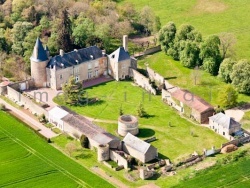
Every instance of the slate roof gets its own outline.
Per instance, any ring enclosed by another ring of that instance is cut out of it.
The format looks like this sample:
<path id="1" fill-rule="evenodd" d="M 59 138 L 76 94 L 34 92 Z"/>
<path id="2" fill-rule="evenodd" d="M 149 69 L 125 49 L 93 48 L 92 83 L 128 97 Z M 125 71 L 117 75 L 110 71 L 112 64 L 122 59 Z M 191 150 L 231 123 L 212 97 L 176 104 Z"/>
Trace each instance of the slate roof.
<path id="1" fill-rule="evenodd" d="M 32 61 L 37 62 L 47 61 L 48 59 L 47 54 L 42 44 L 42 43 L 39 38 L 37 38 L 36 43 L 34 47 L 33 53 L 31 57 L 30 58 Z"/>
<path id="2" fill-rule="evenodd" d="M 108 133 L 106 131 L 92 123 L 91 121 L 84 117 L 79 115 L 71 114 L 69 114 L 63 118 L 62 119 L 62 120 L 70 125 L 75 128 L 83 134 L 89 138 L 95 141 L 100 144 L 107 144 L 113 140 L 119 140 L 119 138 L 115 137 L 115 136 Z"/>
<path id="3" fill-rule="evenodd" d="M 132 148 L 141 153 L 145 154 L 147 152 L 151 145 L 148 143 L 131 134 L 132 133 L 127 133 L 127 134 L 124 138 L 123 140 L 124 144 Z"/>
<path id="4" fill-rule="evenodd" d="M 220 113 L 214 115 L 214 116 L 208 118 L 211 120 L 222 126 L 224 127 L 222 128 L 230 129 L 235 128 L 241 126 L 241 124 L 236 121 L 232 118 L 220 112 Z"/>
<path id="5" fill-rule="evenodd" d="M 126 51 L 125 51 L 124 47 L 119 47 L 118 49 L 109 55 L 109 59 L 110 58 L 114 60 L 116 61 L 114 62 L 120 62 L 125 60 L 130 59 L 130 56 L 128 52 Z"/>
<path id="6" fill-rule="evenodd" d="M 91 60 L 100 58 L 103 56 L 102 51 L 101 49 L 96 46 L 90 46 L 92 47 L 84 48 L 80 49 L 69 52 L 64 54 L 63 56 L 59 55 L 52 57 L 49 62 L 47 66 L 49 68 L 51 67 L 52 69 L 55 65 L 58 68 L 64 68 L 71 67 L 71 66 L 79 64 L 90 61 Z"/>
<path id="7" fill-rule="evenodd" d="M 190 91 L 178 88 L 178 89 L 173 90 L 173 92 L 171 92 L 172 97 L 182 102 L 193 109 L 201 113 L 206 111 L 214 109 L 210 104 L 203 99 L 191 93 Z"/>

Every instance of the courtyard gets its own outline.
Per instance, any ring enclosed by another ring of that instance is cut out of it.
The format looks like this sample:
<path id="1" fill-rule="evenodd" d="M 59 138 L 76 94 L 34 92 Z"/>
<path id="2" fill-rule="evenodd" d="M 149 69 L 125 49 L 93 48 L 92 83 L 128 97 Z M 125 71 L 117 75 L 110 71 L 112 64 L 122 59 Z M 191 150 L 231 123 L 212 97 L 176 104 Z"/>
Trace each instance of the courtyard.
<path id="1" fill-rule="evenodd" d="M 140 132 L 138 137 L 145 139 L 154 136 L 158 139 L 151 144 L 158 149 L 161 158 L 169 158 L 173 161 L 176 162 L 194 152 L 195 151 L 201 153 L 204 148 L 210 148 L 213 146 L 220 147 L 222 143 L 226 142 L 225 139 L 207 128 L 191 122 L 184 117 L 180 117 L 176 111 L 162 102 L 160 96 L 156 96 L 150 95 L 140 88 L 134 85 L 134 83 L 125 81 L 119 82 L 112 81 L 85 89 L 86 95 L 89 99 L 97 97 L 98 101 L 94 103 L 87 103 L 82 106 L 67 106 L 76 112 L 85 116 L 91 117 L 97 124 L 105 129 L 112 134 L 117 135 L 117 123 L 116 123 L 119 113 L 121 107 L 123 110 L 124 114 L 128 114 L 137 115 L 137 108 L 140 103 L 142 103 L 146 111 L 149 115 L 148 118 L 139 118 L 139 124 Z M 61 99 L 62 95 L 53 100 L 60 105 L 66 105 Z"/>

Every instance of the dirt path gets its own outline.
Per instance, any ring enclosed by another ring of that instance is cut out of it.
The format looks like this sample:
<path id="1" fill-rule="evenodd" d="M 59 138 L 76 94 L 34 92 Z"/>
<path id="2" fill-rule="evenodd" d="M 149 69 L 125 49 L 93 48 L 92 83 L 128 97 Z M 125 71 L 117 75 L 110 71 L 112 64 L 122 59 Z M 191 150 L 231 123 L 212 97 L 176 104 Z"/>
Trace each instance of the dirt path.
<path id="1" fill-rule="evenodd" d="M 120 181 L 111 176 L 106 174 L 105 171 L 104 171 L 98 167 L 93 167 L 92 170 L 99 175 L 113 184 L 119 187 L 120 188 L 127 188 L 129 187 Z"/>
<path id="2" fill-rule="evenodd" d="M 25 112 L 22 110 L 16 108 L 11 105 L 0 98 L 0 103 L 4 104 L 8 110 L 10 110 L 11 113 L 19 119 L 21 120 L 30 126 L 31 128 L 36 129 L 40 129 L 39 133 L 40 132 L 43 135 L 48 138 L 51 138 L 57 136 L 57 134 L 52 131 L 39 122 L 38 121 L 38 120 L 34 118 L 32 114 Z"/>

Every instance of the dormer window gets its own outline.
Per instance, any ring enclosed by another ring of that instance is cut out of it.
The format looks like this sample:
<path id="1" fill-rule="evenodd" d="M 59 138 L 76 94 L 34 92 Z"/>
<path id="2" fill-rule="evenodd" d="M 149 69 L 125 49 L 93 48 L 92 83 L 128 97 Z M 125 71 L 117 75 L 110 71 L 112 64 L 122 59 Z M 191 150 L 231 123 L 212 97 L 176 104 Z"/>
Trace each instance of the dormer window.
<path id="1" fill-rule="evenodd" d="M 94 59 L 93 55 L 90 55 L 90 58 L 93 59 Z"/>

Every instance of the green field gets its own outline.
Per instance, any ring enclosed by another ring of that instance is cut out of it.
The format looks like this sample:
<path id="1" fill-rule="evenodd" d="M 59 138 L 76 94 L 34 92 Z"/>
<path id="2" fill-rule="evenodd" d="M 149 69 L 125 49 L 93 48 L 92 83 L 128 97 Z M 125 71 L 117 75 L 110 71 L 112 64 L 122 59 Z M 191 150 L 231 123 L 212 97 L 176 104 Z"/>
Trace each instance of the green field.
<path id="1" fill-rule="evenodd" d="M 75 162 L 48 144 L 32 131 L 8 114 L 0 111 L 0 120 L 1 118 L 0 128 L 0 187 L 68 187 L 113 187 L 112 185 L 95 175 L 79 164 Z"/>
<path id="2" fill-rule="evenodd" d="M 226 166 L 221 166 L 206 170 L 204 172 L 193 178 L 182 182 L 182 183 L 174 187 L 178 188 L 187 188 L 185 187 L 191 188 L 204 187 L 208 188 L 221 187 L 239 188 L 243 188 L 250 187 L 250 166 L 249 168 L 250 158 L 248 157 L 232 164 L 224 165 Z"/>
<path id="3" fill-rule="evenodd" d="M 209 129 L 193 123 L 179 116 L 175 110 L 163 103 L 160 96 L 152 96 L 145 93 L 145 91 L 137 86 L 134 86 L 132 82 L 124 82 L 126 81 L 119 82 L 113 81 L 86 89 L 89 98 L 98 98 L 99 102 L 94 104 L 90 104 L 87 106 L 78 107 L 74 106 L 67 106 L 70 108 L 80 114 L 98 119 L 107 120 L 113 120 L 115 123 L 97 123 L 108 131 L 116 135 L 117 125 L 116 121 L 118 120 L 120 106 L 122 106 L 124 113 L 136 115 L 137 107 L 142 100 L 146 111 L 150 117 L 148 118 L 139 118 L 140 130 L 139 138 L 145 138 L 155 136 L 158 140 L 151 143 L 156 147 L 163 158 L 167 157 L 174 161 L 175 161 L 192 153 L 195 151 L 202 152 L 204 148 L 210 148 L 214 145 L 218 148 L 223 142 L 227 142 L 223 137 L 216 134 Z M 55 99 L 55 101 L 61 105 L 65 105 L 62 99 Z M 190 135 L 192 131 L 193 135 Z"/>
<path id="4" fill-rule="evenodd" d="M 150 68 L 154 69 L 158 73 L 165 77 L 165 79 L 169 81 L 172 84 L 189 90 L 195 94 L 201 97 L 216 107 L 218 104 L 217 99 L 219 91 L 226 83 L 222 81 L 218 78 L 214 76 L 212 76 L 208 73 L 200 69 L 198 73 L 191 69 L 182 66 L 182 64 L 178 61 L 174 61 L 171 57 L 167 56 L 164 52 L 160 52 L 152 55 L 147 56 L 143 59 L 138 61 L 138 66 L 145 69 L 146 68 L 145 64 L 148 64 Z M 248 103 L 250 100 L 250 96 L 242 94 L 239 94 L 238 99 L 238 103 Z M 194 74 L 196 77 L 196 86 L 195 81 Z"/>
<path id="5" fill-rule="evenodd" d="M 234 34 L 237 39 L 237 43 L 235 47 L 236 53 L 237 58 L 250 58 L 250 51 L 248 50 L 250 47 L 250 34 L 249 30 L 250 30 L 249 22 L 247 21 L 250 16 L 250 5 L 248 0 L 242 0 L 238 1 L 232 0 L 156 0 L 152 1 L 148 0 L 119 0 L 121 5 L 124 3 L 129 2 L 133 3 L 137 9 L 141 9 L 143 7 L 147 5 L 153 8 L 155 14 L 161 18 L 162 25 L 166 25 L 165 24 L 170 21 L 174 21 L 179 27 L 182 24 L 187 23 L 191 24 L 203 34 L 203 36 L 207 36 L 213 34 L 218 34 L 222 32 L 229 32 Z"/>

